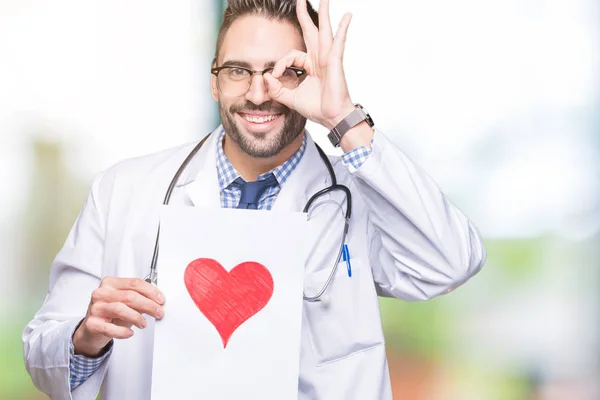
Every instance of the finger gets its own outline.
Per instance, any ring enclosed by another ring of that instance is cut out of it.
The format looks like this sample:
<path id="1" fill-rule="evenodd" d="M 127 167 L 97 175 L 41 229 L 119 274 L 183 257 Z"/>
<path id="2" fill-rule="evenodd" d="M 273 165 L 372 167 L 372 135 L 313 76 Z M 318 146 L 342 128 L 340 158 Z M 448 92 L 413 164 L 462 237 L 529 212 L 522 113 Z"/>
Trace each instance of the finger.
<path id="1" fill-rule="evenodd" d="M 110 302 L 115 301 L 112 299 L 116 290 L 107 286 L 101 286 L 92 292 L 90 305 L 100 302 Z"/>
<path id="2" fill-rule="evenodd" d="M 352 13 L 346 13 L 340 22 L 336 35 L 333 41 L 332 48 L 333 56 L 339 59 L 343 59 L 348 28 L 352 18 Z"/>
<path id="3" fill-rule="evenodd" d="M 157 319 L 161 319 L 164 314 L 164 309 L 161 305 L 150 299 L 132 290 L 120 290 L 114 292 L 113 302 L 119 302 L 124 304 L 140 313 L 149 315 Z"/>
<path id="4" fill-rule="evenodd" d="M 87 318 L 86 327 L 89 332 L 94 335 L 108 337 L 108 338 L 125 339 L 132 337 L 134 333 L 132 329 L 125 327 L 116 325 L 106 321 L 104 319 L 96 317 Z"/>
<path id="5" fill-rule="evenodd" d="M 306 63 L 307 54 L 298 50 L 292 50 L 287 54 L 283 57 L 277 61 L 273 68 L 272 75 L 275 79 L 279 79 L 283 74 L 286 68 L 293 66 L 304 68 Z"/>
<path id="6" fill-rule="evenodd" d="M 158 319 L 162 318 L 164 311 L 161 305 L 133 290 L 119 290 L 108 287 L 102 287 L 92 292 L 92 306 L 97 303 L 122 303 L 135 310 L 140 313 L 151 315 L 153 317 Z"/>
<path id="7" fill-rule="evenodd" d="M 124 321 L 123 321 L 117 318 L 111 321 L 114 325 L 121 326 L 125 327 L 130 328 L 134 325 L 128 322 Z"/>
<path id="8" fill-rule="evenodd" d="M 318 31 L 319 35 L 319 60 L 325 60 L 330 49 L 332 44 L 333 36 L 329 12 L 329 0 L 320 0 L 318 13 L 319 25 Z"/>
<path id="9" fill-rule="evenodd" d="M 304 39 L 307 47 L 307 51 L 311 49 L 318 49 L 318 30 L 311 19 L 308 13 L 306 0 L 298 0 L 296 7 L 297 16 L 301 26 Z"/>
<path id="10" fill-rule="evenodd" d="M 141 314 L 122 303 L 96 303 L 90 308 L 91 316 L 96 317 L 111 319 L 111 320 L 116 318 L 136 326 L 141 329 L 145 328 L 147 326 L 147 322 Z"/>
<path id="11" fill-rule="evenodd" d="M 137 292 L 146 297 L 154 301 L 158 304 L 164 304 L 165 300 L 164 294 L 157 288 L 153 285 L 139 278 L 129 278 L 107 277 L 102 280 L 100 287 L 109 287 L 120 290 L 131 290 Z"/>
<path id="12" fill-rule="evenodd" d="M 269 97 L 282 104 L 289 108 L 293 108 L 293 104 L 294 90 L 287 88 L 283 87 L 280 81 L 276 79 L 269 73 L 264 73 L 264 79 L 267 84 L 267 89 Z"/>

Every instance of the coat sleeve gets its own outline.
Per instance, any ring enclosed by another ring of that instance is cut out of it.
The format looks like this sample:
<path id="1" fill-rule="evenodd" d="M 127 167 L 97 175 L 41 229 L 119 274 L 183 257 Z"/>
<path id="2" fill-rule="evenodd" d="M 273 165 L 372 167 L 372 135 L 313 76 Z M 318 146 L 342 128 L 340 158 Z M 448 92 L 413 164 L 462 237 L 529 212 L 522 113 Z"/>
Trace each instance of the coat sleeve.
<path id="1" fill-rule="evenodd" d="M 462 212 L 449 201 L 430 177 L 417 166 L 380 132 L 375 130 L 372 153 L 359 169 L 349 166 L 353 182 L 365 204 L 367 215 L 367 235 L 369 242 L 369 260 L 378 292 L 382 296 L 399 298 L 411 301 L 424 300 L 449 292 L 459 286 L 479 271 L 485 262 L 486 254 L 482 238 L 475 227 Z"/>
<path id="2" fill-rule="evenodd" d="M 26 369 L 29 373 L 35 386 L 53 399 L 93 399 L 97 395 L 109 360 L 104 361 L 102 366 L 80 386 L 71 393 L 69 379 L 70 351 L 69 347 L 73 331 L 81 320 L 85 316 L 91 293 L 99 286 L 101 278 L 105 229 L 105 220 L 102 216 L 103 212 L 101 205 L 100 190 L 103 175 L 99 175 L 94 181 L 87 199 L 70 232 L 64 245 L 52 263 L 49 282 L 49 291 L 42 306 L 33 319 L 25 328 L 22 336 Z"/>

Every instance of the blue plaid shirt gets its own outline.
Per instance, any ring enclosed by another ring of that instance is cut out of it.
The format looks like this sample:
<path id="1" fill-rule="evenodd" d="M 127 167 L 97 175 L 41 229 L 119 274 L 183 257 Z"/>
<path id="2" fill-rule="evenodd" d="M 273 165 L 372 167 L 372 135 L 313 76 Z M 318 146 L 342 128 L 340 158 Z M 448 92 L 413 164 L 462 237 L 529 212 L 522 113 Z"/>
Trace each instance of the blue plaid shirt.
<path id="1" fill-rule="evenodd" d="M 241 176 L 228 159 L 223 150 L 224 129 L 220 130 L 217 142 L 217 163 L 216 167 L 221 198 L 221 207 L 226 208 L 236 208 L 241 198 L 241 190 L 236 185 L 232 185 L 233 181 Z M 285 162 L 273 170 L 259 176 L 257 180 L 263 180 L 272 172 L 277 180 L 278 185 L 270 188 L 259 199 L 258 209 L 270 210 L 283 185 L 300 162 L 305 152 L 307 143 L 307 134 L 305 134 L 299 150 Z M 74 347 L 71 340 L 70 347 L 70 386 L 72 391 L 88 379 L 99 368 L 101 364 L 112 353 L 112 342 L 107 352 L 98 358 L 91 358 L 81 355 L 74 355 Z M 351 165 L 355 168 L 359 168 L 366 160 L 372 150 L 364 145 L 342 155 L 342 162 L 346 165 Z"/>
<path id="2" fill-rule="evenodd" d="M 236 208 L 241 198 L 241 188 L 237 185 L 231 185 L 235 180 L 241 176 L 228 159 L 225 154 L 223 148 L 223 139 L 225 132 L 223 129 L 219 132 L 219 138 L 217 141 L 217 174 L 221 198 L 221 208 Z M 306 150 L 307 138 L 305 134 L 302 143 L 298 151 L 285 162 L 271 171 L 262 174 L 256 179 L 259 181 L 266 179 L 272 172 L 277 181 L 277 185 L 268 188 L 261 196 L 258 203 L 258 210 L 270 210 L 275 200 L 283 185 L 300 162 Z"/>

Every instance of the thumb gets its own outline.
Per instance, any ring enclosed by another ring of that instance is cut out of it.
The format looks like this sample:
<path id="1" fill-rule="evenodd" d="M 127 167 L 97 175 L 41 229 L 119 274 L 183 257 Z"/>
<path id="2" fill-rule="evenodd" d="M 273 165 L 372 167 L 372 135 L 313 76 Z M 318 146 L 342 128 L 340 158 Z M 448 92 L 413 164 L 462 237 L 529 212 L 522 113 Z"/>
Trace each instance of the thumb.
<path id="1" fill-rule="evenodd" d="M 284 87 L 279 80 L 274 78 L 270 73 L 266 73 L 263 75 L 266 83 L 268 95 L 273 99 L 287 107 L 293 109 L 293 100 L 294 94 L 293 90 Z"/>

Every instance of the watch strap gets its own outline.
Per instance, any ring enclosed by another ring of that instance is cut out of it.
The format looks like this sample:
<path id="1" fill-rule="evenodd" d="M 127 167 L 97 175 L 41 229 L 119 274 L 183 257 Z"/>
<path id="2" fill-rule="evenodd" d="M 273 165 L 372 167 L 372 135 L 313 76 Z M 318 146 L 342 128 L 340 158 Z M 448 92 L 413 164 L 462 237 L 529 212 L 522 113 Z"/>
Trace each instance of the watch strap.
<path id="1" fill-rule="evenodd" d="M 356 104 L 356 109 L 349 114 L 332 129 L 328 135 L 329 140 L 334 147 L 339 147 L 341 139 L 345 133 L 355 126 L 364 121 L 367 121 L 371 127 L 374 125 L 373 121 L 369 115 L 360 104 Z"/>

